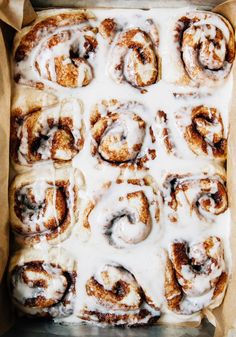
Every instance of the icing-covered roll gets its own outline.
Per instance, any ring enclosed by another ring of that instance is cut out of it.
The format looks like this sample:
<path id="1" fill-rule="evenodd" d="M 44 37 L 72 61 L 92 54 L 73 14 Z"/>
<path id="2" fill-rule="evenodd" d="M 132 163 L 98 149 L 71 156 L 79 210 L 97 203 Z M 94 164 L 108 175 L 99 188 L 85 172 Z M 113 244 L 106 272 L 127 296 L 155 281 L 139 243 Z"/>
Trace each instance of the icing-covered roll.
<path id="1" fill-rule="evenodd" d="M 77 273 L 76 268 L 76 264 L 70 256 L 62 249 L 53 248 L 47 251 L 42 250 L 28 249 L 20 250 L 14 255 L 10 261 L 9 272 L 9 286 L 12 299 L 17 308 L 23 313 L 32 316 L 36 316 L 48 318 L 59 318 L 68 316 L 72 314 L 75 294 L 75 284 Z"/>
<path id="2" fill-rule="evenodd" d="M 164 183 L 164 195 L 165 203 L 169 220 L 174 223 L 176 222 L 184 224 L 189 223 L 189 218 L 185 214 L 189 214 L 191 218 L 196 215 L 199 220 L 210 222 L 214 222 L 218 216 L 224 213 L 228 208 L 228 201 L 225 177 L 217 173 L 210 175 L 206 172 L 198 175 L 185 174 L 187 175 L 169 174 Z"/>
<path id="3" fill-rule="evenodd" d="M 159 61 L 157 51 L 159 43 L 159 37 L 157 28 L 151 19 L 147 19 L 142 27 L 136 27 L 132 28 L 124 27 L 121 31 L 118 28 L 119 24 L 113 19 L 105 19 L 100 25 L 99 30 L 102 36 L 110 43 L 112 42 L 108 63 L 108 71 L 112 79 L 117 83 L 127 82 L 134 87 L 139 88 L 144 88 L 157 82 L 159 75 Z"/>
<path id="4" fill-rule="evenodd" d="M 97 41 L 96 37 L 97 29 L 91 26 L 90 20 L 96 19 L 90 11 L 82 10 L 70 10 L 55 10 L 39 12 L 37 20 L 30 26 L 26 28 L 16 35 L 14 53 L 15 75 L 15 81 L 22 84 L 32 85 L 42 89 L 47 83 L 47 86 L 57 85 L 69 88 L 76 88 L 88 85 L 93 80 L 93 70 L 92 65 L 94 56 L 97 46 Z"/>
<path id="5" fill-rule="evenodd" d="M 91 132 L 93 139 L 92 145 L 91 147 L 92 155 L 96 156 L 99 162 L 102 163 L 106 162 L 112 165 L 123 167 L 129 166 L 130 167 L 142 168 L 148 160 L 156 159 L 156 152 L 154 148 L 155 139 L 151 124 L 146 116 L 147 112 L 143 105 L 133 101 L 121 102 L 114 99 L 109 101 L 103 101 L 95 105 L 90 117 Z"/>
<path id="6" fill-rule="evenodd" d="M 10 218 L 11 228 L 15 235 L 18 242 L 24 245 L 33 245 L 42 241 L 46 241 L 51 244 L 63 241 L 70 233 L 78 218 L 79 204 L 79 198 L 78 194 L 79 190 L 83 185 L 83 177 L 79 171 L 67 168 L 63 168 L 55 170 L 49 169 L 34 170 L 17 176 L 13 182 L 10 189 Z"/>
<path id="7" fill-rule="evenodd" d="M 224 126 L 220 111 L 217 108 L 204 105 L 183 107 L 175 113 L 175 124 L 171 126 L 168 119 L 168 115 L 164 111 L 159 111 L 157 118 L 157 122 L 161 127 L 161 132 L 160 136 L 167 153 L 184 158 L 192 154 L 201 157 L 212 159 L 226 160 L 227 152 L 227 135 Z M 179 130 L 176 134 L 176 124 Z"/>
<path id="8" fill-rule="evenodd" d="M 224 256 L 223 244 L 220 238 L 212 236 L 203 241 L 188 243 L 184 241 L 176 241 L 171 244 L 170 251 L 170 259 L 167 263 L 166 268 L 165 295 L 167 302 L 168 308 L 176 313 L 188 315 L 201 310 L 207 307 L 213 308 L 217 306 L 221 303 L 227 283 L 228 276 L 225 265 Z"/>
<path id="9" fill-rule="evenodd" d="M 188 85 L 199 85 L 214 86 L 221 83 L 229 75 L 235 56 L 235 51 L 234 32 L 232 27 L 226 19 L 218 14 L 209 12 L 194 11 L 190 12 L 178 19 L 175 25 L 173 34 L 175 44 L 174 49 L 170 53 L 171 64 L 165 65 L 171 68 L 175 68 L 169 74 L 170 78 L 166 79 L 179 84 Z"/>
<path id="10" fill-rule="evenodd" d="M 105 265 L 92 276 L 86 283 L 86 293 L 88 297 L 88 303 L 84 308 L 79 315 L 80 318 L 87 321 L 93 321 L 97 323 L 113 325 L 119 325 L 132 326 L 148 324 L 156 322 L 160 315 L 160 310 L 151 308 L 148 304 L 148 299 L 133 275 L 127 270 L 120 266 L 111 264 Z"/>
<path id="11" fill-rule="evenodd" d="M 131 247 L 144 241 L 149 235 L 153 227 L 160 226 L 160 212 L 161 198 L 158 190 L 154 185 L 150 177 L 146 177 L 143 179 L 130 179 L 126 181 L 119 180 L 115 183 L 109 184 L 109 186 L 99 198 L 95 196 L 93 201 L 90 201 L 84 213 L 83 224 L 85 228 L 90 229 L 93 236 L 99 240 L 99 238 L 105 239 L 109 244 L 117 248 Z"/>
<path id="12" fill-rule="evenodd" d="M 223 121 L 220 112 L 216 108 L 200 105 L 200 106 L 193 107 L 189 113 L 188 108 L 184 109 L 176 114 L 176 122 L 179 127 L 181 132 L 183 132 L 184 138 L 193 153 L 199 156 L 206 156 L 209 158 L 222 159 L 226 159 L 227 151 L 227 138 L 225 135 Z"/>
<path id="13" fill-rule="evenodd" d="M 82 107 L 79 100 L 72 98 L 64 99 L 60 102 L 53 96 L 39 90 L 23 88 L 25 89 L 18 89 L 18 93 L 13 104 L 11 130 L 11 152 L 14 163 L 27 166 L 44 161 L 51 161 L 57 164 L 62 164 L 67 163 L 72 160 L 75 155 L 79 153 L 84 143 L 84 128 L 82 118 Z M 41 96 L 43 101 L 39 101 Z M 20 106 L 23 101 L 23 107 Z M 53 100 L 54 103 L 50 105 Z"/>

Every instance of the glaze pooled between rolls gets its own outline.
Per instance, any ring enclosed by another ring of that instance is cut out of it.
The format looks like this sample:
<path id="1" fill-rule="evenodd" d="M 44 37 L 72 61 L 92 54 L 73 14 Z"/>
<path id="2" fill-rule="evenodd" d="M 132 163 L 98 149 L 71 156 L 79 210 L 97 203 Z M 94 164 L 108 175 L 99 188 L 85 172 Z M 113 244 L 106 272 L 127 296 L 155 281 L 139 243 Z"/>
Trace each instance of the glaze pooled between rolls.
<path id="1" fill-rule="evenodd" d="M 55 9 L 39 12 L 36 21 L 16 34 L 13 52 L 13 92 L 11 114 L 11 158 L 16 175 L 10 185 L 10 220 L 14 243 L 13 254 L 9 269 L 9 291 L 18 310 L 28 316 L 49 318 L 60 323 L 85 323 L 103 326 L 137 326 L 167 323 L 200 323 L 204 316 L 212 318 L 212 310 L 221 304 L 231 274 L 230 217 L 226 166 L 229 126 L 229 115 L 233 84 L 232 69 L 235 50 L 232 27 L 227 20 L 215 13 L 183 9 L 152 9 L 147 11 L 131 9 L 96 9 L 92 10 L 70 9 Z"/>

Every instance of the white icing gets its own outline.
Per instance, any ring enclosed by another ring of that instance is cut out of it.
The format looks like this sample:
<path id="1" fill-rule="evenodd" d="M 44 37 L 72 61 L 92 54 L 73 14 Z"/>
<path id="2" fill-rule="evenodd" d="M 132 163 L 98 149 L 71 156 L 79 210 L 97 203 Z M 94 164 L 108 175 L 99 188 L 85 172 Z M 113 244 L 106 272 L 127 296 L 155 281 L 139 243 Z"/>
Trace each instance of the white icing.
<path id="1" fill-rule="evenodd" d="M 41 78 L 42 82 L 63 100 L 69 96 L 82 100 L 86 137 L 84 147 L 77 156 L 73 159 L 72 166 L 81 170 L 85 178 L 86 190 L 80 191 L 81 207 L 86 207 L 88 201 L 93 199 L 95 195 L 104 195 L 103 184 L 109 181 L 114 181 L 120 176 L 125 179 L 126 177 L 139 178 L 142 173 L 135 171 L 131 173 L 127 170 L 120 171 L 119 167 L 98 164 L 96 158 L 91 156 L 90 148 L 92 140 L 89 117 L 93 106 L 102 100 L 116 99 L 124 101 L 136 101 L 145 107 L 144 120 L 153 127 L 156 138 L 157 158 L 147 163 L 148 172 L 154 179 L 160 190 L 167 174 L 172 173 L 184 174 L 190 172 L 199 177 L 205 171 L 208 176 L 213 175 L 219 170 L 224 174 L 223 163 L 216 164 L 212 159 L 195 156 L 183 140 L 183 136 L 176 126 L 176 112 L 181 110 L 185 106 L 205 105 L 215 107 L 220 111 L 224 126 L 224 136 L 228 135 L 228 114 L 232 92 L 232 74 L 225 80 L 224 85 L 211 89 L 203 86 L 199 88 L 181 87 L 166 82 L 177 77 L 174 53 L 176 46 L 171 44 L 173 32 L 173 27 L 179 17 L 185 14 L 188 9 L 153 9 L 148 11 L 119 9 L 113 10 L 93 10 L 97 18 L 95 25 L 108 17 L 115 17 L 119 23 L 125 30 L 136 27 L 143 28 L 143 22 L 151 17 L 158 28 L 159 36 L 159 43 L 158 52 L 162 60 L 162 71 L 163 79 L 147 88 L 147 92 L 143 94 L 126 82 L 116 83 L 106 71 L 108 58 L 111 48 L 98 33 L 97 37 L 98 45 L 93 62 L 94 79 L 88 86 L 75 89 L 62 88 L 56 84 Z M 110 189 L 107 196 L 99 200 L 99 208 L 94 210 L 89 217 L 90 221 L 95 223 L 90 236 L 84 236 L 81 221 L 74 226 L 72 234 L 69 238 L 58 245 L 58 250 L 62 247 L 68 250 L 73 258 L 78 262 L 78 273 L 74 314 L 62 321 L 67 322 L 76 322 L 80 321 L 78 317 L 85 306 L 103 312 L 108 312 L 101 304 L 94 303 L 86 294 L 85 285 L 90 278 L 108 264 L 116 264 L 122 266 L 132 273 L 139 284 L 153 301 L 155 305 L 161 308 L 161 321 L 168 322 L 199 321 L 202 314 L 198 313 L 191 315 L 177 315 L 168 309 L 164 299 L 164 275 L 165 255 L 162 250 L 168 250 L 170 243 L 177 239 L 183 239 L 189 242 L 195 241 L 199 242 L 212 235 L 219 236 L 224 243 L 227 271 L 231 268 L 229 240 L 230 226 L 230 217 L 229 210 L 220 215 L 214 217 L 214 222 L 201 220 L 194 212 L 191 214 L 184 198 L 180 198 L 183 204 L 179 217 L 184 222 L 174 224 L 168 221 L 168 211 L 161 205 L 160 224 L 152 224 L 152 229 L 146 240 L 131 246 L 127 245 L 122 249 L 118 249 L 109 244 L 101 234 L 99 226 L 104 224 L 110 208 L 117 207 L 116 203 L 110 195 L 112 189 Z M 181 156 L 167 155 L 163 145 L 163 140 L 160 134 L 160 126 L 156 120 L 156 114 L 159 109 L 166 112 L 176 147 Z M 208 292 L 200 297 L 190 297 L 191 304 L 198 308 L 202 308 L 203 304 L 209 302 L 212 294 Z M 27 63 L 27 67 L 19 66 L 24 73 L 25 78 L 38 81 L 38 76 Z M 173 93 L 180 93 L 187 94 L 193 92 L 193 96 L 175 98 Z M 41 242 L 38 247 L 47 250 L 47 242 Z M 32 60 L 39 53 L 36 49 L 31 55 Z M 118 228 L 116 235 L 120 237 L 123 232 Z M 136 235 L 143 227 L 138 223 Z M 127 225 L 122 222 L 117 227 L 122 228 Z M 132 225 L 129 233 L 125 232 L 128 237 L 133 231 Z M 201 288 L 202 279 L 195 287 Z M 145 188 L 145 193 L 150 194 L 149 187 Z M 221 23 L 217 21 L 217 25 L 225 30 Z M 192 193 L 191 198 L 196 195 L 196 188 Z M 188 300 L 182 304 L 188 308 Z M 204 284 L 204 288 L 208 289 L 209 284 Z M 212 140 L 212 133 L 207 136 Z M 117 194 L 120 188 L 116 188 Z M 227 40 L 228 35 L 224 32 Z M 153 311 L 149 306 L 148 310 Z"/>
<path id="2" fill-rule="evenodd" d="M 24 304 L 25 300 L 31 298 L 37 298 L 38 296 L 42 296 L 46 299 L 54 299 L 59 301 L 63 295 L 65 291 L 67 286 L 65 277 L 59 273 L 57 276 L 55 270 L 52 270 L 53 274 L 53 278 L 52 279 L 47 275 L 40 272 L 34 271 L 25 271 L 26 276 L 28 279 L 28 285 L 22 279 L 16 280 L 15 287 L 13 293 L 14 298 L 22 304 Z M 38 287 L 37 288 L 33 286 L 33 282 L 39 280 L 44 280 L 46 289 Z M 44 265 L 47 267 L 49 266 Z"/>
<path id="3" fill-rule="evenodd" d="M 156 197 L 149 186 L 137 186 L 130 184 L 124 184 L 126 183 L 118 185 L 114 184 L 100 200 L 98 200 L 95 207 L 90 214 L 88 220 L 90 224 L 93 237 L 97 240 L 105 240 L 118 247 L 128 247 L 132 244 L 136 244 L 142 242 L 148 237 L 150 232 L 152 229 L 157 234 L 158 230 L 160 236 L 160 225 L 155 217 L 157 211 L 161 206 L 157 196 Z M 128 194 L 139 192 L 144 192 L 144 197 L 146 198 L 149 205 L 149 210 L 148 210 L 150 218 L 146 224 L 140 218 L 142 210 L 142 201 L 139 196 L 128 199 Z"/>
<path id="4" fill-rule="evenodd" d="M 40 144 L 36 151 L 40 156 L 42 161 L 50 161 L 52 157 L 52 147 L 55 135 L 58 131 L 60 122 L 63 118 L 70 118 L 72 123 L 72 128 L 70 128 L 71 136 L 72 136 L 75 149 L 77 148 L 77 144 L 82 138 L 82 110 L 80 101 L 72 97 L 68 97 L 60 101 L 60 103 L 48 108 L 42 110 L 35 124 L 32 128 L 34 139 L 40 138 Z M 21 142 L 17 153 L 20 164 L 27 165 L 29 160 L 28 152 L 31 152 L 28 141 L 27 116 L 26 116 L 24 121 L 17 131 L 17 135 Z M 74 153 L 69 149 L 58 149 L 54 155 L 54 158 L 65 161 L 73 159 Z M 49 125 L 51 120 L 53 120 L 53 126 Z"/>
<path id="5" fill-rule="evenodd" d="M 42 259 L 42 251 L 35 249 L 27 249 L 20 251 L 12 258 L 9 272 L 13 273 L 11 279 L 11 285 L 13 288 L 13 299 L 15 304 L 24 312 L 32 315 L 36 314 L 45 315 L 49 314 L 53 317 L 63 317 L 71 315 L 74 301 L 73 294 L 74 282 L 72 273 L 76 271 L 75 262 L 63 249 L 57 248 L 47 249 Z M 33 306 L 32 305 L 32 301 L 36 301 Z M 53 305 L 48 304 L 52 301 Z M 60 301 L 64 298 L 64 302 Z"/>

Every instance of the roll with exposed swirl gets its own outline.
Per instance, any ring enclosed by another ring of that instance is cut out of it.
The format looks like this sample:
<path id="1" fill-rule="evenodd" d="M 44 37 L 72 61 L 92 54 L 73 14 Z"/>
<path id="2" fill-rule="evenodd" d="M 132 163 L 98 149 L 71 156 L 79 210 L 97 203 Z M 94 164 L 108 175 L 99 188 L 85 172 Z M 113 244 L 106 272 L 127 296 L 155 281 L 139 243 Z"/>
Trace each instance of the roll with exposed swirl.
<path id="1" fill-rule="evenodd" d="M 222 83 L 227 77 L 231 70 L 235 55 L 235 51 L 234 32 L 232 27 L 226 19 L 218 14 L 209 12 L 193 11 L 195 12 L 189 12 L 185 15 L 179 18 L 174 28 L 174 40 L 175 44 L 174 49 L 170 51 L 170 62 L 165 66 L 172 70 L 167 75 L 166 79 L 179 84 L 186 85 L 205 85 L 210 87 Z"/>
<path id="2" fill-rule="evenodd" d="M 83 177 L 79 171 L 67 168 L 54 170 L 48 169 L 35 170 L 17 176 L 13 182 L 10 189 L 10 218 L 11 228 L 14 233 L 17 240 L 20 244 L 31 246 L 42 241 L 46 241 L 52 245 L 67 238 L 78 218 L 79 202 L 79 198 L 78 194 L 83 185 Z"/>
<path id="3" fill-rule="evenodd" d="M 84 228 L 90 229 L 93 237 L 97 240 L 100 238 L 106 241 L 111 245 L 117 248 L 124 248 L 133 246 L 143 242 L 150 234 L 152 230 L 160 232 L 160 218 L 161 200 L 159 191 L 152 181 L 150 177 L 146 177 L 143 179 L 130 179 L 126 181 L 118 180 L 114 183 L 110 184 L 103 194 L 99 196 L 95 196 L 93 200 L 89 202 L 84 214 L 83 224 Z"/>
<path id="4" fill-rule="evenodd" d="M 209 158 L 220 159 L 226 159 L 227 151 L 227 137 L 225 133 L 223 122 L 220 112 L 216 108 L 200 105 L 200 106 L 193 107 L 189 113 L 189 108 L 185 108 L 182 110 L 176 113 L 176 122 L 184 136 L 184 138 L 190 149 L 193 153 L 199 156 L 204 156 Z"/>
<path id="5" fill-rule="evenodd" d="M 217 217 L 227 211 L 228 207 L 228 199 L 225 178 L 221 173 L 217 173 L 210 175 L 206 172 L 198 175 L 186 174 L 187 175 L 170 174 L 168 175 L 164 184 L 164 196 L 168 217 L 171 222 L 177 222 L 184 225 L 189 225 L 189 217 L 185 215 L 188 213 L 193 224 L 193 217 L 197 217 L 197 220 L 210 223 L 217 221 Z"/>
<path id="6" fill-rule="evenodd" d="M 11 124 L 11 152 L 14 163 L 18 165 L 24 165 L 28 166 L 45 161 L 51 161 L 58 165 L 70 162 L 76 154 L 78 154 L 82 147 L 84 142 L 84 127 L 82 119 L 82 107 L 79 100 L 72 98 L 65 99 L 61 101 L 56 101 L 50 105 L 53 96 L 39 90 L 23 88 L 25 89 L 18 89 L 18 94 L 13 105 Z M 42 104 L 39 97 L 45 100 Z M 21 106 L 21 101 L 27 101 Z M 47 100 L 49 105 L 47 107 Z"/>
<path id="7" fill-rule="evenodd" d="M 193 106 L 183 107 L 175 113 L 175 118 L 174 122 L 170 123 L 168 116 L 165 112 L 159 110 L 157 117 L 157 121 L 160 131 L 159 135 L 168 154 L 172 154 L 181 158 L 190 158 L 194 156 L 202 157 L 208 159 L 226 160 L 227 152 L 227 131 L 225 130 L 223 120 L 220 112 L 217 108 L 204 105 L 200 105 L 198 106 Z M 175 132 L 177 124 L 178 132 Z"/>
<path id="8" fill-rule="evenodd" d="M 97 46 L 97 41 L 96 37 L 97 29 L 93 27 L 90 22 L 96 17 L 89 11 L 83 10 L 62 10 L 52 10 L 39 12 L 37 20 L 30 26 L 26 28 L 16 35 L 14 53 L 15 75 L 15 81 L 19 83 L 35 86 L 41 89 L 46 86 L 60 86 L 70 88 L 76 88 L 88 85 L 93 80 L 93 70 L 92 65 L 94 56 Z"/>
<path id="9" fill-rule="evenodd" d="M 165 295 L 169 309 L 179 314 L 183 314 L 188 315 L 201 310 L 207 307 L 213 308 L 217 306 L 221 303 L 227 283 L 228 275 L 225 264 L 223 244 L 220 238 L 212 236 L 201 242 L 195 242 L 189 243 L 180 240 L 172 243 L 170 249 L 170 259 L 167 263 L 166 268 Z"/>
<path id="10" fill-rule="evenodd" d="M 157 82 L 160 75 L 159 66 L 159 60 L 157 51 L 159 44 L 159 37 L 157 28 L 151 19 L 147 19 L 143 25 L 140 23 L 142 27 L 137 27 L 131 28 L 125 27 L 120 31 L 118 22 L 113 19 L 105 19 L 100 25 L 99 30 L 100 34 L 111 43 L 111 47 L 108 63 L 108 71 L 111 78 L 117 83 L 127 82 L 132 86 L 138 88 L 143 89 Z"/>
<path id="11" fill-rule="evenodd" d="M 80 318 L 86 321 L 92 321 L 103 324 L 131 326 L 150 324 L 156 322 L 161 313 L 157 308 L 155 309 L 148 305 L 148 299 L 133 275 L 127 270 L 120 266 L 112 264 L 108 264 L 99 269 L 86 283 L 86 292 L 88 299 L 88 303 L 83 309 L 79 315 Z"/>
<path id="12" fill-rule="evenodd" d="M 48 318 L 59 318 L 68 316 L 72 314 L 73 310 L 75 291 L 75 283 L 77 274 L 76 265 L 72 258 L 62 249 L 53 248 L 47 251 L 31 249 L 25 249 L 17 252 L 10 261 L 9 272 L 9 286 L 12 299 L 17 308 L 23 313 L 32 316 L 36 316 Z"/>
<path id="13" fill-rule="evenodd" d="M 99 162 L 102 163 L 106 162 L 112 165 L 123 167 L 129 166 L 130 167 L 142 168 L 148 160 L 155 159 L 156 153 L 154 146 L 155 140 L 152 128 L 145 115 L 147 112 L 142 104 L 130 101 L 126 102 L 121 102 L 114 99 L 109 101 L 103 101 L 95 105 L 90 117 L 91 132 L 93 139 L 91 147 L 92 155 L 96 156 Z"/>

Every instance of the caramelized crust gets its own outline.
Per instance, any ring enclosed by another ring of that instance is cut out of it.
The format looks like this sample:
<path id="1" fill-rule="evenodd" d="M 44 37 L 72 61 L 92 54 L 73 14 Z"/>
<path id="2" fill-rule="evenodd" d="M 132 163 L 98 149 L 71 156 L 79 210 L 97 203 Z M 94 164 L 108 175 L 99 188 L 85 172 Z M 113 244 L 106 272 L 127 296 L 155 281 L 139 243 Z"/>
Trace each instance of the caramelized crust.
<path id="1" fill-rule="evenodd" d="M 150 148 L 146 149 L 145 146 L 151 146 L 155 142 L 155 138 L 153 134 L 152 126 L 148 126 L 143 117 L 142 111 L 144 107 L 135 102 L 120 102 L 114 99 L 109 101 L 103 101 L 95 106 L 90 116 L 90 120 L 91 130 L 94 141 L 91 147 L 92 155 L 97 156 L 98 160 L 102 163 L 106 162 L 114 166 L 142 169 L 147 161 L 155 159 L 156 155 L 156 150 Z"/>
<path id="2" fill-rule="evenodd" d="M 10 188 L 10 198 L 11 202 L 10 211 L 10 215 L 11 227 L 18 242 L 22 245 L 31 246 L 45 240 L 50 244 L 54 244 L 61 241 L 65 240 L 69 235 L 78 215 L 78 186 L 74 184 L 73 180 L 76 176 L 72 179 L 73 172 L 68 169 L 63 171 L 59 169 L 53 178 L 51 171 L 48 175 L 43 172 L 45 178 L 40 178 L 33 176 L 29 176 L 27 174 L 17 175 Z"/>
<path id="3" fill-rule="evenodd" d="M 200 155 L 202 154 L 212 156 L 215 158 L 224 159 L 226 158 L 227 146 L 227 141 L 224 137 L 224 128 L 222 119 L 220 114 L 216 108 L 209 108 L 205 106 L 201 105 L 196 107 L 192 109 L 192 124 L 186 127 L 184 137 L 188 144 L 190 148 L 195 154 Z"/>
<path id="4" fill-rule="evenodd" d="M 157 120 L 161 127 L 161 134 L 160 132 L 161 139 L 164 144 L 166 150 L 168 154 L 175 154 L 175 147 L 173 142 L 171 138 L 170 131 L 168 124 L 168 119 L 167 114 L 163 111 L 159 110 L 157 113 Z"/>
<path id="5" fill-rule="evenodd" d="M 37 22 L 29 30 L 21 39 L 15 51 L 15 82 L 42 89 L 53 84 L 57 84 L 63 87 L 72 88 L 76 88 L 86 86 L 93 80 L 93 68 L 89 61 L 91 54 L 95 53 L 98 43 L 96 38 L 97 28 L 93 28 L 90 24 L 89 20 L 95 18 L 90 12 L 79 10 L 69 12 L 61 13 L 44 18 L 42 16 L 41 21 Z M 35 77 L 39 78 L 39 82 L 35 80 Z M 27 67 L 30 71 L 24 71 Z"/>
<path id="6" fill-rule="evenodd" d="M 147 307 L 146 298 L 143 291 L 132 274 L 120 266 L 110 265 L 105 265 L 99 272 L 88 280 L 86 284 L 86 291 L 89 298 L 89 304 L 85 306 L 81 313 L 80 317 L 84 320 L 93 321 L 112 325 L 131 326 L 149 324 L 157 320 L 159 316 L 159 309 L 155 307 L 155 313 L 151 313 Z"/>
<path id="7" fill-rule="evenodd" d="M 71 26 L 73 25 L 80 24 L 84 22 L 88 21 L 88 19 L 94 18 L 89 12 L 83 11 L 78 11 L 80 12 L 75 14 L 71 13 L 61 13 L 54 16 L 49 17 L 41 21 L 34 25 L 26 35 L 21 39 L 20 43 L 17 48 L 15 54 L 15 61 L 18 62 L 22 61 L 27 56 L 28 56 L 35 46 L 39 43 L 39 42 L 44 36 L 46 30 L 47 34 L 52 34 L 56 30 L 61 27 Z"/>
<path id="8" fill-rule="evenodd" d="M 99 32 L 102 36 L 104 39 L 108 40 L 109 43 L 111 43 L 117 31 L 117 25 L 116 21 L 112 18 L 106 18 L 100 23 L 99 28 Z"/>
<path id="9" fill-rule="evenodd" d="M 43 251 L 31 249 L 20 251 L 11 259 L 9 279 L 10 290 L 15 304 L 21 311 L 30 316 L 33 316 L 49 318 L 57 318 L 69 316 L 72 312 L 73 308 L 73 298 L 75 295 L 75 282 L 77 276 L 74 263 L 61 251 L 62 256 L 58 256 L 55 250 L 49 250 L 44 258 L 42 258 Z M 67 268 L 65 265 L 65 260 L 68 264 Z"/>
<path id="10" fill-rule="evenodd" d="M 84 128 L 83 124 L 80 103 L 76 100 L 64 100 L 51 107 L 40 108 L 35 107 L 23 112 L 19 106 L 12 111 L 11 126 L 11 154 L 14 161 L 17 164 L 30 166 L 36 163 L 49 160 L 59 165 L 70 162 L 73 158 L 82 149 L 84 141 Z M 67 108 L 67 104 L 73 104 Z"/>
<path id="11" fill-rule="evenodd" d="M 179 46 L 180 58 L 182 62 L 185 73 L 180 81 L 181 83 L 188 84 L 191 80 L 197 84 L 211 86 L 221 83 L 230 73 L 235 55 L 234 31 L 229 22 L 223 17 L 217 14 L 208 12 L 190 12 L 185 16 L 181 17 L 176 24 L 175 31 L 175 42 L 177 42 Z"/>
<path id="12" fill-rule="evenodd" d="M 165 295 L 169 309 L 172 310 L 178 310 L 179 308 L 179 303 L 181 302 L 182 298 L 182 291 L 180 286 L 177 281 L 172 263 L 168 258 L 166 263 L 165 282 Z"/>
<path id="13" fill-rule="evenodd" d="M 221 240 L 217 237 L 208 237 L 205 241 L 189 245 L 187 242 L 181 241 L 172 242 L 170 254 L 171 261 L 167 260 L 166 266 L 165 289 L 165 294 L 169 310 L 175 311 L 181 314 L 190 314 L 194 312 L 199 311 L 206 307 L 210 306 L 217 298 L 221 298 L 225 291 L 228 275 L 225 269 L 223 246 Z M 203 302 L 200 298 L 205 295 L 205 299 Z M 198 296 L 201 300 L 198 302 Z"/>
<path id="14" fill-rule="evenodd" d="M 147 89 L 143 89 L 157 82 L 159 74 L 159 60 L 157 52 L 159 44 L 159 38 L 157 28 L 152 20 L 149 19 L 145 21 L 146 30 L 139 28 L 135 28 L 124 31 L 122 31 L 114 41 L 114 45 L 112 47 L 108 68 L 111 78 L 117 83 L 126 82 L 135 87 L 141 89 L 141 93 L 145 93 Z M 104 20 L 100 28 L 101 33 L 111 42 L 116 29 L 114 22 L 109 19 Z"/>
<path id="15" fill-rule="evenodd" d="M 178 221 L 178 209 L 184 207 L 184 200 L 190 212 L 194 211 L 196 213 L 200 220 L 208 220 L 209 222 L 213 221 L 212 216 L 217 216 L 225 212 L 228 207 L 228 200 L 226 187 L 224 178 L 217 174 L 210 177 L 206 174 L 204 174 L 200 177 L 196 177 L 191 175 L 177 175 L 171 174 L 168 175 L 164 184 L 164 188 L 166 189 L 166 198 L 168 198 L 168 206 L 174 211 L 172 215 L 169 217 L 171 221 Z"/>

